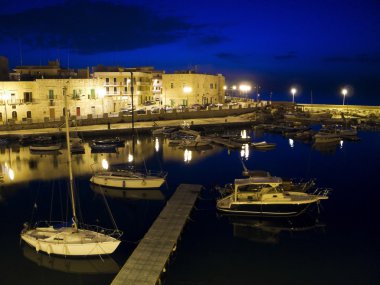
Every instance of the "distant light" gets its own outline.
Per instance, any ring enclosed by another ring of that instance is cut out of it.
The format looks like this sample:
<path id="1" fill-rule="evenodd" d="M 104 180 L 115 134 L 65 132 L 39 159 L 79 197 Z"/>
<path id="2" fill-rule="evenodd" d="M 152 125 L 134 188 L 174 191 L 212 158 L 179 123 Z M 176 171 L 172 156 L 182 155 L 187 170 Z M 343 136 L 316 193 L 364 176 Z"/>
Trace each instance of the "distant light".
<path id="1" fill-rule="evenodd" d="M 132 154 L 128 154 L 128 162 L 132 162 L 133 160 L 133 155 Z"/>
<path id="2" fill-rule="evenodd" d="M 103 88 L 99 88 L 97 91 L 98 95 L 100 98 L 104 98 L 106 93 L 105 89 Z"/>
<path id="3" fill-rule="evenodd" d="M 234 90 L 238 89 L 237 88 L 236 85 L 233 85 L 232 88 Z"/>
<path id="4" fill-rule="evenodd" d="M 157 137 L 155 139 L 155 149 L 157 153 L 159 150 L 159 141 Z"/>
<path id="5" fill-rule="evenodd" d="M 15 176 L 14 173 L 13 169 L 9 168 L 9 171 L 8 172 L 10 180 L 13 181 Z"/>
<path id="6" fill-rule="evenodd" d="M 289 139 L 289 144 L 291 148 L 294 148 L 294 140 L 290 138 Z"/>
<path id="7" fill-rule="evenodd" d="M 183 92 L 186 93 L 191 93 L 192 91 L 192 87 L 186 86 L 184 87 L 183 88 Z"/>
<path id="8" fill-rule="evenodd" d="M 296 94 L 297 90 L 296 88 L 292 88 L 291 91 L 292 95 L 294 96 Z"/>
<path id="9" fill-rule="evenodd" d="M 343 88 L 341 92 L 343 96 L 346 96 L 348 92 L 349 91 L 345 88 Z"/>
<path id="10" fill-rule="evenodd" d="M 188 163 L 189 162 L 192 160 L 192 151 L 190 151 L 187 149 L 185 149 L 184 154 L 184 162 Z"/>
<path id="11" fill-rule="evenodd" d="M 239 90 L 245 92 L 251 91 L 251 87 L 252 86 L 243 84 L 239 86 Z"/>
<path id="12" fill-rule="evenodd" d="M 227 88 L 227 86 L 224 86 L 223 89 L 226 90 Z"/>
<path id="13" fill-rule="evenodd" d="M 247 137 L 247 135 L 246 130 L 242 130 L 241 133 L 241 138 L 246 139 Z"/>
<path id="14" fill-rule="evenodd" d="M 100 164 L 102 164 L 102 168 L 106 170 L 108 170 L 109 166 L 109 164 L 107 160 L 106 159 L 102 159 L 102 163 Z"/>
<path id="15" fill-rule="evenodd" d="M 248 160 L 249 156 L 249 145 L 247 144 L 243 144 L 242 147 L 241 152 L 240 154 L 242 158 L 245 158 L 245 160 Z"/>
<path id="16" fill-rule="evenodd" d="M 340 149 L 344 148 L 343 147 L 343 145 L 344 141 L 342 140 L 340 140 Z"/>

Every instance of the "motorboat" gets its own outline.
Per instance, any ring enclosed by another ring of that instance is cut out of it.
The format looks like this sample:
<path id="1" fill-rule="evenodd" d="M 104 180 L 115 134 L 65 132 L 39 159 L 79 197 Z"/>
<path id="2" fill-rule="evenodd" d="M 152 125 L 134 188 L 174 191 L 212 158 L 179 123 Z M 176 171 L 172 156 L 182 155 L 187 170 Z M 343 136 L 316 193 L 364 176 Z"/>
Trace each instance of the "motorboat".
<path id="1" fill-rule="evenodd" d="M 85 150 L 82 139 L 78 138 L 71 138 L 70 141 L 71 149 L 71 153 L 74 154 L 80 154 L 85 152 Z"/>
<path id="2" fill-rule="evenodd" d="M 290 191 L 286 191 L 281 187 L 282 183 L 282 179 L 278 177 L 251 177 L 243 179 L 235 179 L 233 186 L 233 193 L 218 200 L 216 207 L 219 212 L 223 214 L 241 216 L 266 217 L 286 217 L 286 218 L 299 216 L 307 212 L 311 206 L 319 204 L 320 200 L 328 199 L 328 195 L 329 189 L 322 189 L 318 188 L 313 194 L 302 192 Z"/>
<path id="3" fill-rule="evenodd" d="M 114 171 L 101 171 L 97 172 L 90 178 L 90 182 L 95 183 L 93 184 L 109 187 L 120 188 L 124 189 L 128 188 L 135 189 L 149 189 L 160 188 L 164 184 L 166 180 L 167 172 L 162 171 L 158 172 L 151 171 L 145 172 L 144 171 L 132 170 L 117 169 Z"/>
<path id="4" fill-rule="evenodd" d="M 92 152 L 116 152 L 117 150 L 117 145 L 115 144 L 98 144 L 93 142 L 89 144 Z"/>
<path id="5" fill-rule="evenodd" d="M 265 141 L 261 141 L 259 142 L 254 142 L 250 143 L 251 146 L 257 149 L 272 149 L 276 147 L 276 144 L 274 143 L 269 143 Z"/>
<path id="6" fill-rule="evenodd" d="M 157 128 L 152 130 L 152 135 L 156 136 L 163 135 L 168 135 L 178 130 L 178 127 L 169 127 L 163 126 L 165 127 Z"/>

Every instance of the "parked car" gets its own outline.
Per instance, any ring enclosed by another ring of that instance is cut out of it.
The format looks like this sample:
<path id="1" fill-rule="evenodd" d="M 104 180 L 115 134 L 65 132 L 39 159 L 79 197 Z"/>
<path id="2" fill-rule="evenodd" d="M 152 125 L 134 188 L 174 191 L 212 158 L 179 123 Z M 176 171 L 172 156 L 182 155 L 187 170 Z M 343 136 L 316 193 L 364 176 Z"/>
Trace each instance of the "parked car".
<path id="1" fill-rule="evenodd" d="M 154 105 L 157 103 L 154 101 L 146 101 L 142 104 L 145 106 L 149 106 Z"/>

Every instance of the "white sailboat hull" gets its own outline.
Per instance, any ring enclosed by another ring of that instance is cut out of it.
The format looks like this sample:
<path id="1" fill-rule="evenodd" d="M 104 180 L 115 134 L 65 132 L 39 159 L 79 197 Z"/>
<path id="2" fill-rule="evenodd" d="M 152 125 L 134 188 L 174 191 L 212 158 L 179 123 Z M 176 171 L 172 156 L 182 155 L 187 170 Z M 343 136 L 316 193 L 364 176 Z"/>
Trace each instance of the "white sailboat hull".
<path id="1" fill-rule="evenodd" d="M 160 188 L 165 181 L 165 177 L 145 175 L 143 176 L 135 175 L 137 176 L 130 176 L 116 175 L 120 173 L 106 172 L 104 173 L 97 173 L 92 176 L 90 180 L 92 183 L 103 186 L 119 188 L 143 189 L 152 188 Z"/>
<path id="2" fill-rule="evenodd" d="M 55 229 L 51 226 L 47 227 L 39 227 L 27 230 L 21 233 L 21 238 L 38 252 L 41 251 L 50 254 L 68 256 L 85 256 L 110 254 L 114 252 L 120 243 L 120 240 L 110 236 L 101 233 L 83 229 L 78 229 L 77 233 L 71 227 L 67 227 Z"/>

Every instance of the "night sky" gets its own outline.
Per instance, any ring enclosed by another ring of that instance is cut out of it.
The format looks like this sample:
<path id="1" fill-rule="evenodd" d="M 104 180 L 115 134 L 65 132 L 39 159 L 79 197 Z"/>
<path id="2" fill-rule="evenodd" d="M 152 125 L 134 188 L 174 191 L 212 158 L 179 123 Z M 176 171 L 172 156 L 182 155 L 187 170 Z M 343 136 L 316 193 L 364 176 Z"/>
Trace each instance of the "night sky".
<path id="1" fill-rule="evenodd" d="M 363 104 L 380 105 L 380 1 L 327 0 L 315 1 L 284 0 L 273 1 L 237 0 L 233 1 L 195 0 L 190 1 L 172 0 L 149 1 L 105 0 L 50 0 L 18 1 L 0 0 L 0 55 L 8 57 L 10 68 L 20 65 L 46 65 L 48 60 L 59 59 L 64 68 L 92 67 L 99 64 L 117 66 L 153 66 L 157 69 L 169 72 L 176 70 L 195 69 L 199 72 L 222 73 L 230 85 L 245 81 L 253 85 L 260 85 L 261 98 L 266 99 L 272 91 L 272 100 L 291 100 L 290 87 L 295 83 L 299 90 L 295 101 L 310 103 L 330 103 L 341 104 L 342 98 L 340 91 L 343 86 L 349 86 L 348 104 Z"/>

